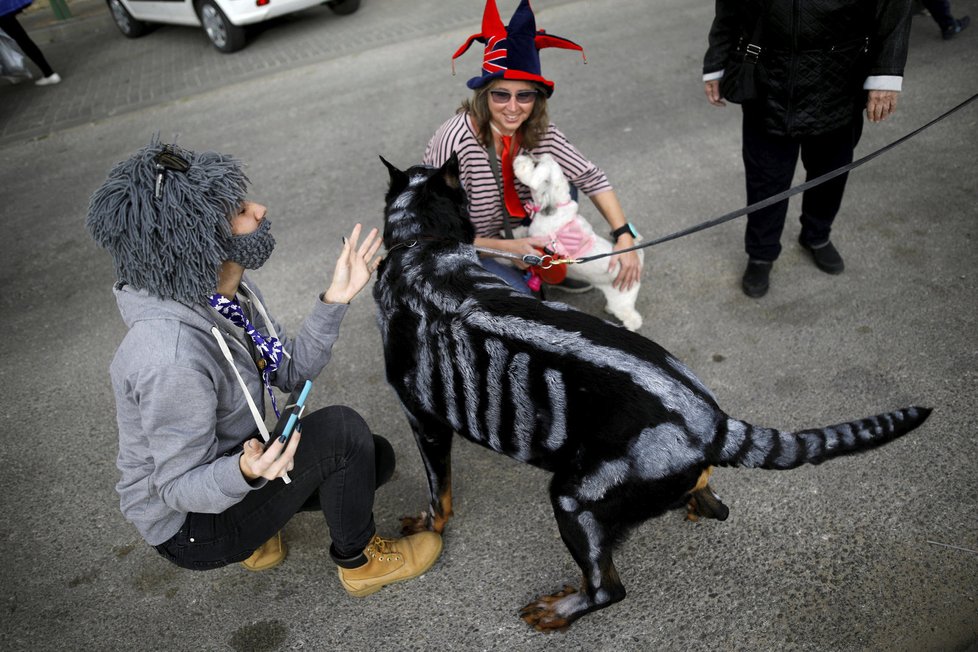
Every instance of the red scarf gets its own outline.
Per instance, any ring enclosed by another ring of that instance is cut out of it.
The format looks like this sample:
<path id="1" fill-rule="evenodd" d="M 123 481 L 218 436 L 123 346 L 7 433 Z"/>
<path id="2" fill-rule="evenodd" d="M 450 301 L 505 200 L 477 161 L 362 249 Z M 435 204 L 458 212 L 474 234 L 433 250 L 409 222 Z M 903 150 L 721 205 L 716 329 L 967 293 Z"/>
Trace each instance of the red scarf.
<path id="1" fill-rule="evenodd" d="M 501 173 L 505 206 L 511 216 L 525 218 L 526 214 L 514 183 L 513 160 L 514 149 L 518 151 L 519 142 L 513 147 L 513 137 L 500 134 L 502 145 L 501 165 L 502 169 Z"/>

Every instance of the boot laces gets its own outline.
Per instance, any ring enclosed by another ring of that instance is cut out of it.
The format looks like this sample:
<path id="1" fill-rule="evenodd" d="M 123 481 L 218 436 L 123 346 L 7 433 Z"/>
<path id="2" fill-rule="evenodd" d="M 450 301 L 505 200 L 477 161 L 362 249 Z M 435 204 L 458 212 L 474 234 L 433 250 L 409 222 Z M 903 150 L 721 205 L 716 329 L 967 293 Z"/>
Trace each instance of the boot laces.
<path id="1" fill-rule="evenodd" d="M 368 545 L 366 551 L 369 556 L 377 558 L 380 561 L 392 561 L 400 558 L 396 545 L 396 540 L 383 538 L 377 534 Z"/>

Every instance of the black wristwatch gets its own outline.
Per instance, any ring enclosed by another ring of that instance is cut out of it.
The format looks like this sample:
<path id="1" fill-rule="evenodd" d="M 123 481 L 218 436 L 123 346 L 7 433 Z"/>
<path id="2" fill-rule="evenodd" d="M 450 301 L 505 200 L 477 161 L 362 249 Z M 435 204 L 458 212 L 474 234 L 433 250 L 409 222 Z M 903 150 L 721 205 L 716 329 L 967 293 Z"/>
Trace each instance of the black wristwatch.
<path id="1" fill-rule="evenodd" d="M 627 233 L 631 235 L 633 238 L 637 238 L 638 234 L 637 232 L 631 223 L 626 223 L 626 224 L 610 232 L 610 234 L 616 243 L 620 236 Z"/>

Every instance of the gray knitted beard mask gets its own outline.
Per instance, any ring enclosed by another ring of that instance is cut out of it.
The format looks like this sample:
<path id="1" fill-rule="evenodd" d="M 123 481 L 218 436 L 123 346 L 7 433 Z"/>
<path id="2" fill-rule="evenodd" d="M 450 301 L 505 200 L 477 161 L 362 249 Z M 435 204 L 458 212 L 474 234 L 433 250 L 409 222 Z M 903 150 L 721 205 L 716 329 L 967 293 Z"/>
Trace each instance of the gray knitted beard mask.
<path id="1" fill-rule="evenodd" d="M 155 137 L 151 143 L 114 167 L 103 184 L 91 197 L 86 225 L 94 240 L 112 255 L 118 281 L 163 299 L 172 299 L 189 304 L 205 303 L 216 290 L 218 271 L 227 254 L 231 239 L 230 218 L 238 213 L 246 195 L 248 181 L 238 159 L 212 151 L 195 152 L 172 145 L 164 145 Z"/>
<path id="2" fill-rule="evenodd" d="M 238 263 L 246 269 L 254 270 L 260 268 L 269 258 L 275 246 L 275 239 L 271 232 L 269 219 L 264 217 L 256 230 L 248 234 L 232 236 L 228 244 L 226 252 L 227 260 Z"/>

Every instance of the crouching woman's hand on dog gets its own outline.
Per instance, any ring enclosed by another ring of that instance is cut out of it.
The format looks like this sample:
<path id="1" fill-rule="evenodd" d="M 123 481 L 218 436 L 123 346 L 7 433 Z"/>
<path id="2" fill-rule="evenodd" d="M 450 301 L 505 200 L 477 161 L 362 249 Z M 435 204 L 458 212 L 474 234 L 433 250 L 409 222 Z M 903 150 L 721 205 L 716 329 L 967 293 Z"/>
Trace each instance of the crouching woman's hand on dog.
<path id="1" fill-rule="evenodd" d="M 640 280 L 642 268 L 641 261 L 636 250 L 611 257 L 609 270 L 613 270 L 615 264 L 620 264 L 618 274 L 612 285 L 623 292 L 630 289 Z M 635 242 L 630 236 L 622 236 L 614 246 L 614 251 L 634 246 Z"/>
<path id="2" fill-rule="evenodd" d="M 277 439 L 266 448 L 258 439 L 253 438 L 245 442 L 239 462 L 239 467 L 243 476 L 247 481 L 252 482 L 260 478 L 271 480 L 281 477 L 293 468 L 294 464 L 293 460 L 301 435 L 297 429 L 290 437 L 287 446 Z"/>
<path id="3" fill-rule="evenodd" d="M 608 263 L 608 272 L 613 273 L 616 266 L 620 265 L 617 275 L 612 285 L 621 291 L 626 291 L 639 282 L 642 268 L 641 260 L 636 252 L 631 252 L 611 257 Z M 612 231 L 624 225 L 627 221 L 616 194 L 613 190 L 607 190 L 591 196 L 591 201 L 605 219 Z M 634 246 L 635 242 L 631 234 L 621 234 L 613 245 L 613 250 L 617 251 Z"/>
<path id="4" fill-rule="evenodd" d="M 383 241 L 378 236 L 378 229 L 374 228 L 367 235 L 362 244 L 358 246 L 358 242 L 362 228 L 360 224 L 356 224 L 349 238 L 345 239 L 343 248 L 337 261 L 330 286 L 322 296 L 325 303 L 348 303 L 363 289 L 378 266 L 381 259 L 377 253 Z"/>

